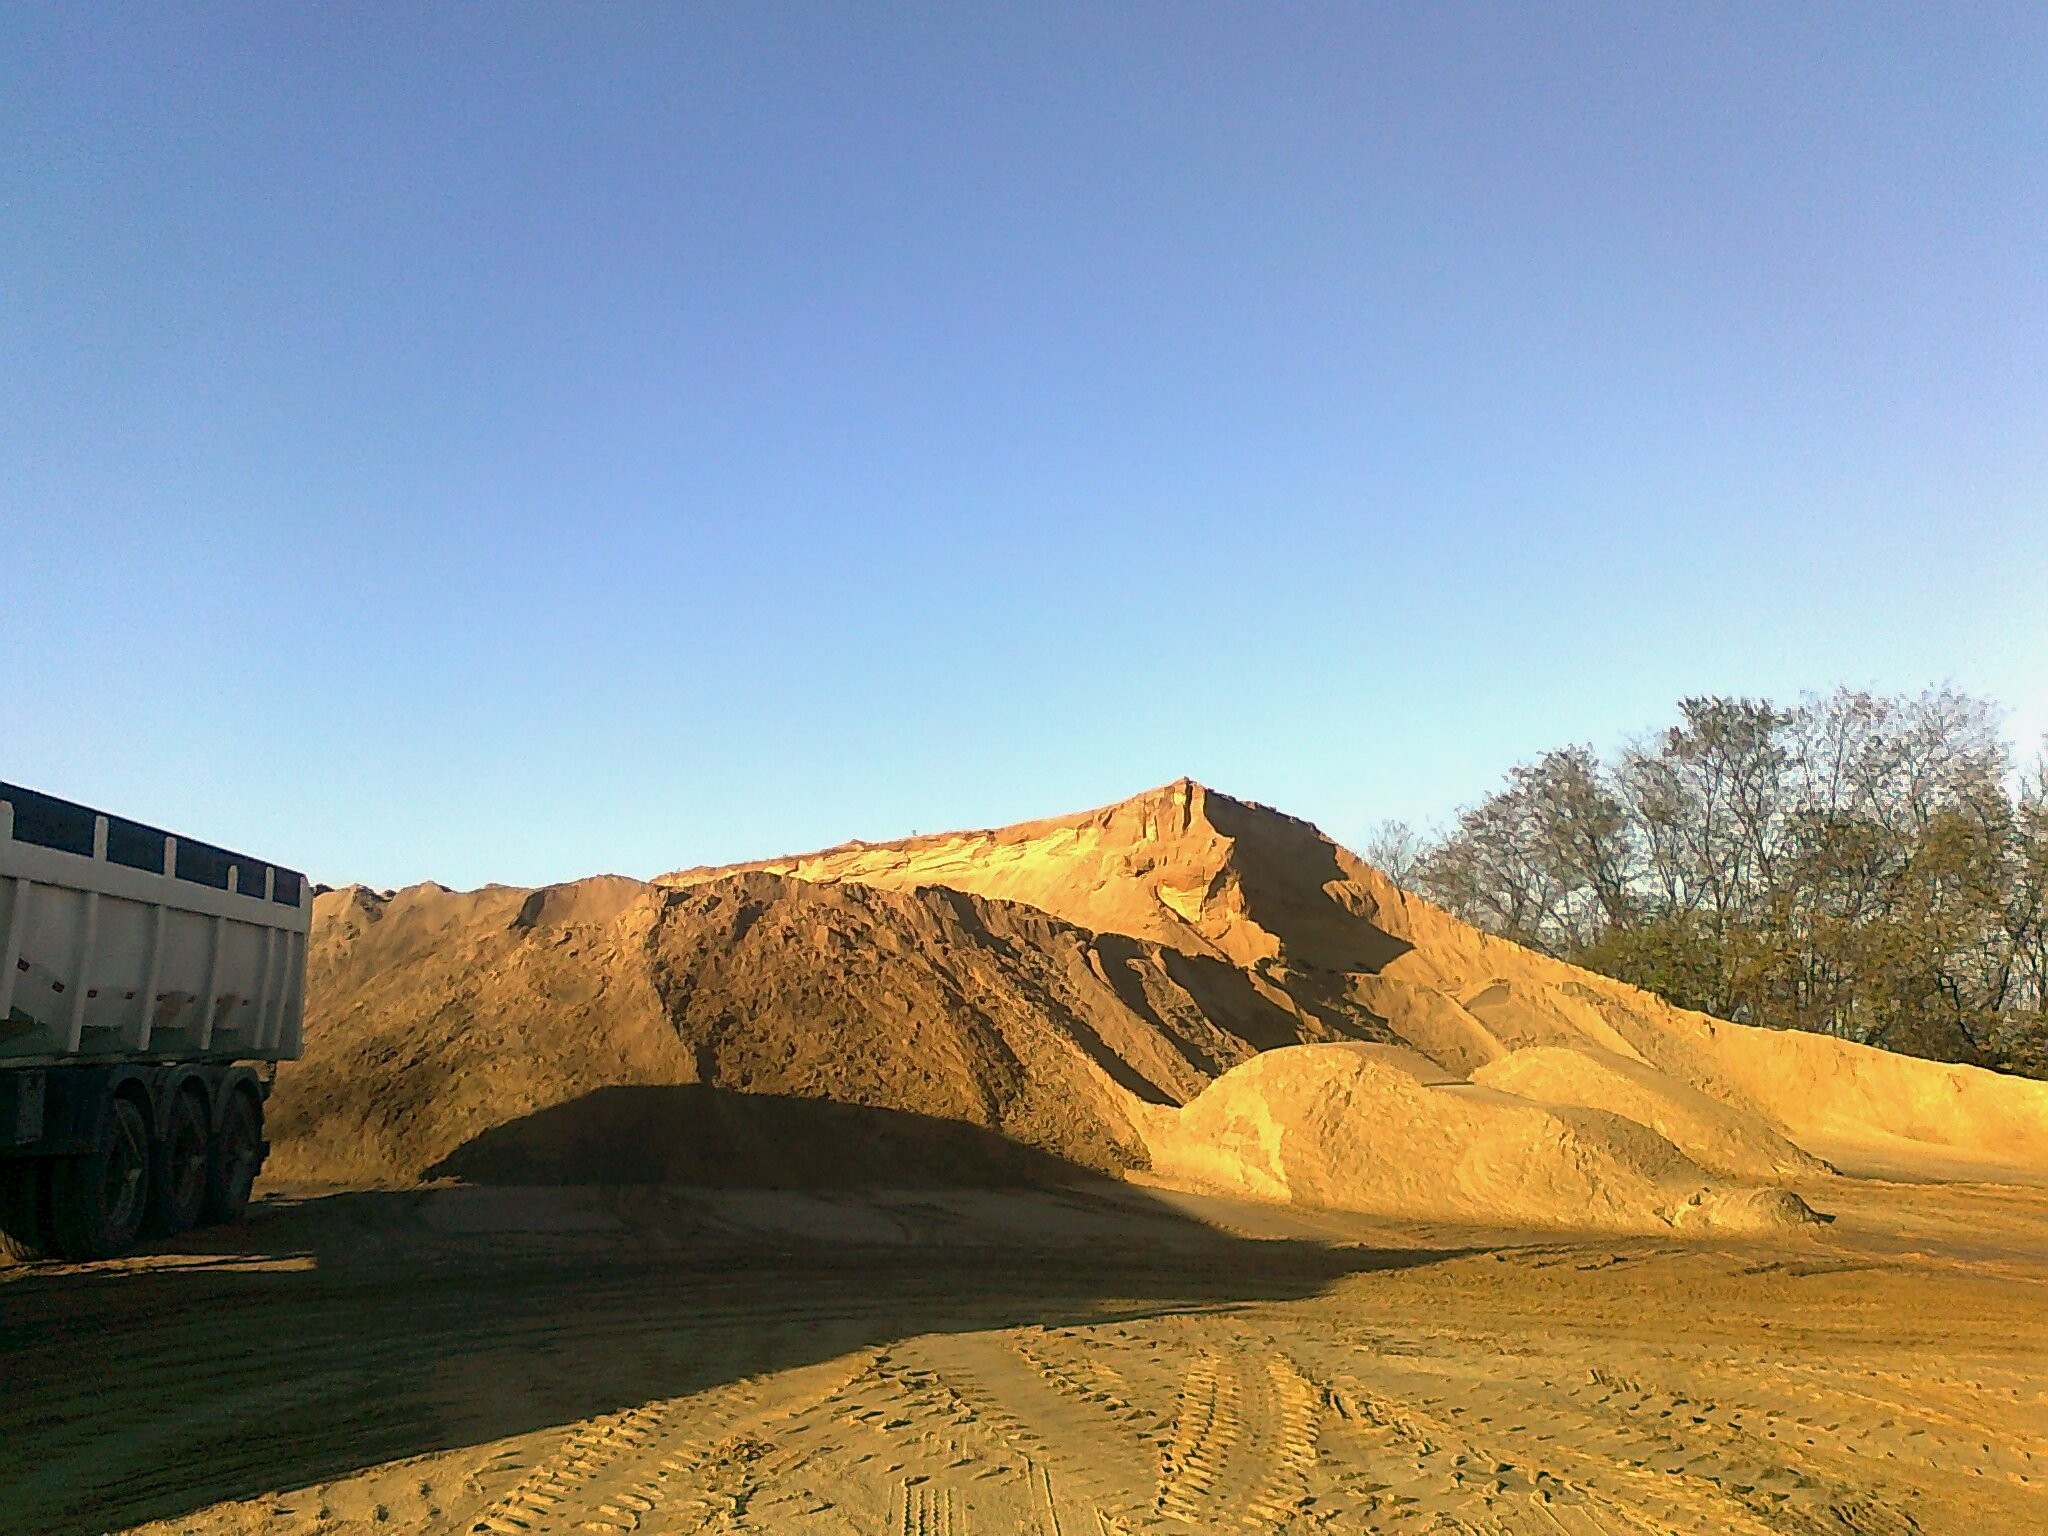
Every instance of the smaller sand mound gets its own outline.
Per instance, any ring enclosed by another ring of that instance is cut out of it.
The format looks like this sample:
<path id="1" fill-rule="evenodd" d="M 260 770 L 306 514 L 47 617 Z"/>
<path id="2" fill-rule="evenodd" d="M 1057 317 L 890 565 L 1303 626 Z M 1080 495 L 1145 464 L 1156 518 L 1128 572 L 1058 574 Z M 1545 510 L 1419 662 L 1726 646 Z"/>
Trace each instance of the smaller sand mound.
<path id="1" fill-rule="evenodd" d="M 1481 1067 L 1502 1057 L 1508 1049 L 1492 1031 L 1453 997 L 1429 986 L 1380 975 L 1358 975 L 1347 978 L 1353 996 L 1376 1016 L 1385 1019 L 1390 1030 L 1416 1050 L 1454 1073 L 1470 1076 Z"/>
<path id="2" fill-rule="evenodd" d="M 1598 1007 L 1567 989 L 1528 978 L 1495 978 L 1469 992 L 1461 1001 L 1464 1008 L 1484 1023 L 1509 1051 L 1550 1045 L 1581 1049 L 1590 1046 L 1624 1058 L 1643 1060 L 1643 1055 Z"/>
<path id="3" fill-rule="evenodd" d="M 1827 1166 L 1788 1140 L 1759 1116 L 1718 1101 L 1640 1061 L 1589 1046 L 1575 1048 L 1540 1046 L 1520 1049 L 1475 1071 L 1473 1081 L 1546 1104 L 1607 1110 L 1653 1129 L 1705 1169 L 1741 1178 L 1777 1180 L 1825 1174 Z"/>
<path id="4" fill-rule="evenodd" d="M 1318 1044 L 1268 1051 L 1227 1073 L 1184 1108 L 1149 1110 L 1143 1126 L 1156 1171 L 1165 1177 L 1253 1197 L 1418 1220 L 1631 1231 L 1669 1231 L 1670 1214 L 1709 1185 L 1706 1173 L 1658 1133 L 1606 1109 L 1544 1104 L 1455 1078 L 1410 1050 L 1370 1044 Z"/>
<path id="5" fill-rule="evenodd" d="M 1779 1121 L 1796 1141 L 1847 1171 L 2034 1182 L 2048 1181 L 2048 1084 L 1968 1066 L 1920 1060 L 1825 1036 L 1759 1029 L 1677 1013 L 1654 1045 L 1678 1062 L 1688 1046 L 1708 1086 L 1733 1101 L 1747 1101 Z"/>

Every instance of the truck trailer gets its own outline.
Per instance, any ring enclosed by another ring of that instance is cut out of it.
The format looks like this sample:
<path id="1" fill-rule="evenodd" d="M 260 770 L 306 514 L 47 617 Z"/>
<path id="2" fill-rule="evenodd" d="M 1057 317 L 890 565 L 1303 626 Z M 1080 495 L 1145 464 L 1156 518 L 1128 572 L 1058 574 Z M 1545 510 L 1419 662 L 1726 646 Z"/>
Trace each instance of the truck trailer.
<path id="1" fill-rule="evenodd" d="M 86 1260 L 112 1258 L 144 1236 L 171 1236 L 199 1224 L 238 1219 L 265 1157 L 264 1107 L 278 1062 L 300 1057 L 306 960 L 313 894 L 302 873 L 41 793 L 0 782 L 0 1255 Z"/>

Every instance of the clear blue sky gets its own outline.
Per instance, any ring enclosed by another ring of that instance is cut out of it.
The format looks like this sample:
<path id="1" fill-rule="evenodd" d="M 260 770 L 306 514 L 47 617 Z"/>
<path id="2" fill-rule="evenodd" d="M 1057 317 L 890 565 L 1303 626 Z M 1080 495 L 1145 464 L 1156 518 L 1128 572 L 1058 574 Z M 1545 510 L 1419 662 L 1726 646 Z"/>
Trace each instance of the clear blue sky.
<path id="1" fill-rule="evenodd" d="M 634 872 L 1084 808 L 1186 772 L 1358 839 L 1382 816 L 1428 823 L 1486 792 L 1511 762 L 1572 739 L 1610 747 L 1696 693 L 1955 684 L 2003 700 L 2021 737 L 2048 730 L 2048 8 L 2019 6 L 115 6 L 10 4 L 0 15 L 0 775 L 306 866 L 318 879 L 469 884 Z"/>

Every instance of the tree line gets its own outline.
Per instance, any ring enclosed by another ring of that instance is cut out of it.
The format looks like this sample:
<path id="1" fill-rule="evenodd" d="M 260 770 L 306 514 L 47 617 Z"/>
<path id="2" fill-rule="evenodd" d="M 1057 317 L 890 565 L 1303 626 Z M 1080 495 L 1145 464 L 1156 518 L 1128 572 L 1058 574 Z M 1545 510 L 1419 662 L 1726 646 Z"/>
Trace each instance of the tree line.
<path id="1" fill-rule="evenodd" d="M 1680 702 L 1677 722 L 1604 758 L 1585 746 L 1566 746 L 1510 770 L 1505 784 L 1434 837 L 1385 823 L 1368 845 L 1367 858 L 1406 887 L 1501 936 L 1655 991 L 1681 1005 L 1749 1024 L 1816 1031 L 1909 1053 L 2048 1076 L 2048 751 L 2019 768 L 1992 702 L 1944 687 L 1911 697 L 1842 690 L 1785 707 L 1761 699 L 1701 696 Z"/>

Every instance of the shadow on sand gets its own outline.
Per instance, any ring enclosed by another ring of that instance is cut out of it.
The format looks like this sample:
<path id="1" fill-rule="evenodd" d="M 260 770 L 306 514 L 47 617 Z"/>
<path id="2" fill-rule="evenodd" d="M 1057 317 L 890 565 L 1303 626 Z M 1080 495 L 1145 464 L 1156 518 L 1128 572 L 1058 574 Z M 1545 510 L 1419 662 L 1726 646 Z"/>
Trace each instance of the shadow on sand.
<path id="1" fill-rule="evenodd" d="M 1082 1323 L 1313 1296 L 1345 1274 L 1430 1263 L 1450 1254 L 1233 1239 L 1133 1189 L 970 1126 L 891 1111 L 693 1088 L 608 1089 L 479 1135 L 434 1170 L 464 1187 L 267 1197 L 239 1227 L 194 1233 L 155 1252 L 105 1265 L 0 1270 L 0 1530 L 79 1536 L 326 1481 L 401 1458 L 473 1446 L 929 1333 Z"/>
<path id="2" fill-rule="evenodd" d="M 1086 1169 L 973 1124 L 826 1100 L 746 1093 L 702 1085 L 610 1086 L 483 1131 L 428 1170 L 427 1177 L 497 1185 L 690 1185 L 715 1188 L 980 1187 L 1053 1187 L 1086 1175 Z"/>

